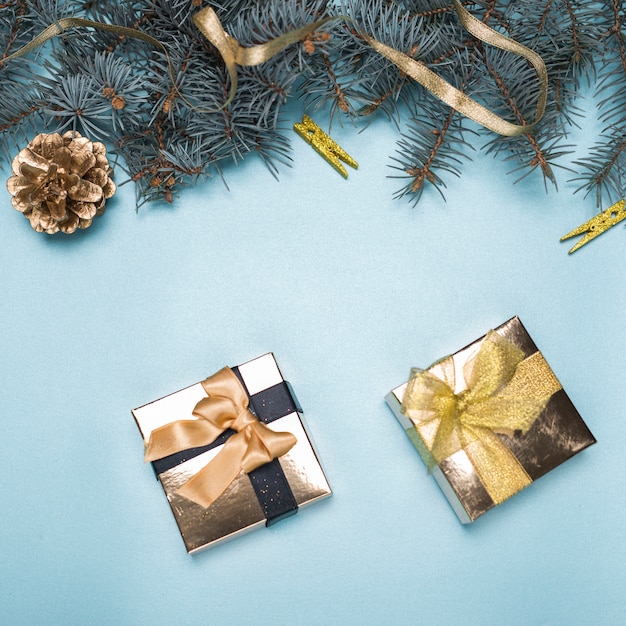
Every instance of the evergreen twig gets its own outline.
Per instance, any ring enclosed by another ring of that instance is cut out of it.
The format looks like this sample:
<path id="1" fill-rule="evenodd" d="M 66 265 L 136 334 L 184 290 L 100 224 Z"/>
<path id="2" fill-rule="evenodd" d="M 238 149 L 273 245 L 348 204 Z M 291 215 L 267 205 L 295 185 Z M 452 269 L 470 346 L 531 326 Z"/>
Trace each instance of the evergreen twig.
<path id="1" fill-rule="evenodd" d="M 290 159 L 290 133 L 281 128 L 281 107 L 294 92 L 301 94 L 306 110 L 328 108 L 332 120 L 346 118 L 367 123 L 381 113 L 396 122 L 400 137 L 390 165 L 406 183 L 397 193 L 417 203 L 429 186 L 442 195 L 449 175 L 461 176 L 463 161 L 470 158 L 478 137 L 486 138 L 485 151 L 510 162 L 519 179 L 538 171 L 546 184 L 556 185 L 554 168 L 574 169 L 581 190 L 595 193 L 598 204 L 625 195 L 626 141 L 626 48 L 623 37 L 625 14 L 621 1 L 571 0 L 482 0 L 463 4 L 489 26 L 536 50 L 545 60 L 550 78 L 548 109 L 533 133 L 514 138 L 494 136 L 446 107 L 366 44 L 364 33 L 416 59 L 503 117 L 522 124 L 533 117 L 539 84 L 530 65 L 518 57 L 483 44 L 462 29 L 450 0 L 249 0 L 221 0 L 212 3 L 226 31 L 246 47 L 262 43 L 325 16 L 341 17 L 257 67 L 240 68 L 237 97 L 224 108 L 230 86 L 223 60 L 193 24 L 193 15 L 202 7 L 200 0 L 0 0 L 0 159 L 4 161 L 36 131 L 52 132 L 73 129 L 113 146 L 137 191 L 138 203 L 156 200 L 172 201 L 180 189 L 210 175 L 221 177 L 226 165 L 257 153 L 274 176 Z M 170 56 L 142 41 L 92 29 L 76 29 L 65 32 L 40 50 L 6 63 L 5 58 L 50 24 L 66 16 L 77 16 L 141 30 L 162 42 Z M 580 115 L 577 103 L 583 84 L 595 78 L 602 132 L 586 159 L 567 163 L 569 131 Z"/>

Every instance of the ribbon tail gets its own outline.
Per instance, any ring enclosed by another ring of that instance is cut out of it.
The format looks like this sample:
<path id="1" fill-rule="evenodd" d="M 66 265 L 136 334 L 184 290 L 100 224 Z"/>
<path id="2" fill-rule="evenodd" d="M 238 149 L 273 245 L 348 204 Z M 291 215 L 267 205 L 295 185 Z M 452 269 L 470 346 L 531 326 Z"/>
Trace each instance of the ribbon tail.
<path id="1" fill-rule="evenodd" d="M 215 438 L 215 428 L 205 420 L 177 420 L 154 430 L 146 443 L 144 457 L 144 462 L 151 462 L 184 450 L 210 444 Z"/>
<path id="2" fill-rule="evenodd" d="M 77 17 L 62 18 L 51 24 L 42 31 L 24 46 L 5 58 L 0 60 L 0 67 L 5 63 L 16 58 L 20 57 L 37 48 L 68 29 L 86 27 L 104 31 L 110 32 L 119 36 L 130 37 L 144 41 L 154 46 L 159 48 L 167 54 L 167 49 L 160 41 L 144 32 L 132 28 L 105 23 Z"/>
<path id="3" fill-rule="evenodd" d="M 362 35 L 365 40 L 371 47 L 396 65 L 399 69 L 453 109 L 483 126 L 489 130 L 505 136 L 517 136 L 529 132 L 535 125 L 518 125 L 505 120 L 474 100 L 468 95 L 456 88 L 420 62 L 389 46 L 378 41 L 367 35 Z"/>
<path id="4" fill-rule="evenodd" d="M 238 433 L 228 439 L 221 450 L 211 461 L 179 488 L 176 493 L 206 509 L 212 505 L 227 489 L 237 477 L 242 470 L 242 461 L 246 453 L 247 443 L 243 433 Z"/>
<path id="5" fill-rule="evenodd" d="M 458 0 L 453 1 L 462 26 L 471 34 L 488 44 L 523 57 L 532 64 L 539 78 L 541 87 L 536 106 L 535 121 L 526 127 L 528 131 L 535 126 L 543 116 L 546 107 L 548 76 L 545 64 L 540 55 L 524 45 L 497 32 L 476 18 L 462 6 Z"/>
<path id="6" fill-rule="evenodd" d="M 225 32 L 217 15 L 212 8 L 206 7 L 193 16 L 193 20 L 196 26 L 204 36 L 219 52 L 224 62 L 230 78 L 230 87 L 228 97 L 226 101 L 218 110 L 226 108 L 232 101 L 237 90 L 238 84 L 237 65 L 234 48 L 239 44 L 233 41 L 234 45 L 231 45 L 231 40 Z"/>
<path id="7" fill-rule="evenodd" d="M 487 429 L 481 429 L 480 436 L 463 447 L 483 485 L 495 504 L 499 504 L 530 484 L 532 480 L 524 468 L 513 454 L 495 433 Z"/>
<path id="8" fill-rule="evenodd" d="M 312 33 L 328 22 L 341 18 L 336 16 L 326 17 L 284 34 L 263 44 L 259 44 L 251 47 L 244 47 L 226 33 L 215 11 L 210 7 L 206 7 L 194 15 L 193 20 L 196 26 L 204 36 L 219 52 L 224 62 L 230 78 L 230 86 L 228 98 L 225 103 L 221 105 L 220 110 L 226 108 L 233 100 L 237 90 L 238 84 L 237 66 L 255 66 L 266 62 L 279 52 L 288 46 L 299 41 L 307 35 Z"/>
<path id="9" fill-rule="evenodd" d="M 247 48 L 243 47 L 238 47 L 236 61 L 239 66 L 256 66 L 268 60 L 285 48 L 292 44 L 300 41 L 309 34 L 311 34 L 329 22 L 344 19 L 344 16 L 328 16 L 286 33 L 274 39 L 262 44 Z"/>
<path id="10" fill-rule="evenodd" d="M 547 98 L 548 78 L 545 64 L 540 56 L 525 46 L 504 36 L 473 17 L 459 2 L 455 0 L 454 4 L 462 26 L 477 38 L 489 44 L 509 52 L 522 56 L 531 62 L 540 80 L 540 89 L 534 121 L 529 124 L 516 124 L 505 120 L 474 100 L 465 93 L 454 87 L 422 63 L 364 33 L 362 37 L 374 49 L 393 63 L 401 70 L 445 103 L 455 110 L 492 131 L 505 136 L 517 136 L 530 132 L 536 125 L 544 114 Z"/>

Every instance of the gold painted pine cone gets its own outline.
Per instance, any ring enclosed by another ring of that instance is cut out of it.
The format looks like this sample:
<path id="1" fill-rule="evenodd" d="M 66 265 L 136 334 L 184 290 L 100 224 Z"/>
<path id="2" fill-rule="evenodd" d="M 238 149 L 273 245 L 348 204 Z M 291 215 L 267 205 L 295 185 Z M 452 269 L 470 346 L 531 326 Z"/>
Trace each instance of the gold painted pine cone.
<path id="1" fill-rule="evenodd" d="M 61 135 L 57 133 L 37 135 L 14 159 L 12 165 L 13 176 L 8 179 L 7 186 L 14 208 L 24 214 L 35 231 L 51 234 L 61 231 L 67 234 L 73 233 L 78 228 L 86 228 L 90 226 L 94 217 L 103 213 L 105 209 L 105 203 L 117 190 L 112 178 L 112 170 L 106 157 L 106 148 L 101 142 L 94 142 L 74 131 L 69 131 Z"/>

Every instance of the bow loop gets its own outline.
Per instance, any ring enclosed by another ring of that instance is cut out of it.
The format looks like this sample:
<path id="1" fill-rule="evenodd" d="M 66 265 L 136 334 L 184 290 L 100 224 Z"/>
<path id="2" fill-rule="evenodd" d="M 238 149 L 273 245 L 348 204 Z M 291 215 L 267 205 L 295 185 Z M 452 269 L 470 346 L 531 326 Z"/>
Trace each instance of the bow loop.
<path id="1" fill-rule="evenodd" d="M 286 454 L 297 442 L 295 436 L 289 432 L 275 432 L 260 422 L 257 421 L 248 425 L 245 433 L 248 449 L 246 456 L 242 461 L 241 466 L 244 472 L 248 473 L 260 466 Z"/>
<path id="2" fill-rule="evenodd" d="M 178 420 L 164 425 L 152 431 L 145 450 L 145 461 L 153 461 L 190 448 L 200 447 L 210 444 L 224 431 L 231 428 L 242 413 L 249 413 L 247 394 L 230 368 L 225 368 L 203 381 L 202 385 L 208 395 L 197 403 L 192 413 L 199 420 Z M 256 420 L 254 416 L 250 413 L 251 419 Z"/>
<path id="3" fill-rule="evenodd" d="M 249 401 L 246 392 L 230 367 L 225 367 L 220 370 L 206 379 L 201 383 L 208 397 L 221 397 L 230 399 L 236 407 L 240 407 L 247 408 Z"/>
<path id="4" fill-rule="evenodd" d="M 468 388 L 466 393 L 469 403 L 492 397 L 500 389 L 510 381 L 517 367 L 524 360 L 524 352 L 505 338 L 499 335 L 494 331 L 489 331 L 474 358 L 467 361 L 463 368 L 463 375 Z"/>
<path id="5" fill-rule="evenodd" d="M 192 412 L 192 415 L 209 423 L 221 432 L 231 427 L 231 425 L 239 416 L 241 409 L 235 404 L 231 398 L 219 396 L 211 396 L 202 399 L 196 404 Z"/>

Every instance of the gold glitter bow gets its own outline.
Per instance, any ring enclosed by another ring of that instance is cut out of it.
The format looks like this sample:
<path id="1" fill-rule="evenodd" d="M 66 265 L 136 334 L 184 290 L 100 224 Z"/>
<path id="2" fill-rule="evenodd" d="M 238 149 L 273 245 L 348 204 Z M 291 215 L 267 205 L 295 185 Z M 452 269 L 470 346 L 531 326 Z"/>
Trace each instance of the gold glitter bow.
<path id="1" fill-rule="evenodd" d="M 257 419 L 248 408 L 248 396 L 241 383 L 230 368 L 225 367 L 201 383 L 208 396 L 197 402 L 192 414 L 200 419 L 175 421 L 153 430 L 146 445 L 145 461 L 153 461 L 184 450 L 210 444 L 227 429 L 236 430 L 235 434 L 228 438 L 221 451 L 178 490 L 179 494 L 205 508 L 209 507 L 230 485 L 242 471 L 248 473 L 285 454 L 298 442 L 291 432 L 275 432 Z"/>
<path id="2" fill-rule="evenodd" d="M 526 58 L 533 66 L 539 78 L 540 86 L 534 121 L 530 123 L 516 124 L 506 121 L 451 85 L 419 61 L 378 41 L 364 32 L 362 36 L 371 47 L 395 64 L 398 68 L 454 109 L 490 130 L 503 135 L 514 136 L 530 132 L 543 116 L 546 104 L 548 79 L 546 68 L 541 56 L 519 43 L 502 35 L 472 16 L 458 1 L 454 0 L 454 6 L 461 23 L 468 32 L 486 43 Z M 194 22 L 209 42 L 215 46 L 222 56 L 231 80 L 229 95 L 223 107 L 227 106 L 234 98 L 237 87 L 237 66 L 251 66 L 261 64 L 286 47 L 318 29 L 329 21 L 340 20 L 352 21 L 350 17 L 340 15 L 324 18 L 280 36 L 266 43 L 246 48 L 226 33 L 215 11 L 208 6 L 194 15 Z"/>
<path id="3" fill-rule="evenodd" d="M 514 455 L 496 433 L 512 435 L 516 431 L 527 432 L 544 408 L 550 398 L 561 386 L 540 352 L 536 352 L 526 358 L 520 349 L 494 331 L 489 331 L 477 352 L 463 365 L 463 379 L 458 387 L 454 357 L 448 357 L 436 363 L 427 370 L 413 369 L 403 398 L 402 411 L 410 419 L 421 439 L 420 454 L 430 469 L 460 450 L 464 451 L 493 501 L 498 504 L 528 485 L 532 480 Z"/>

